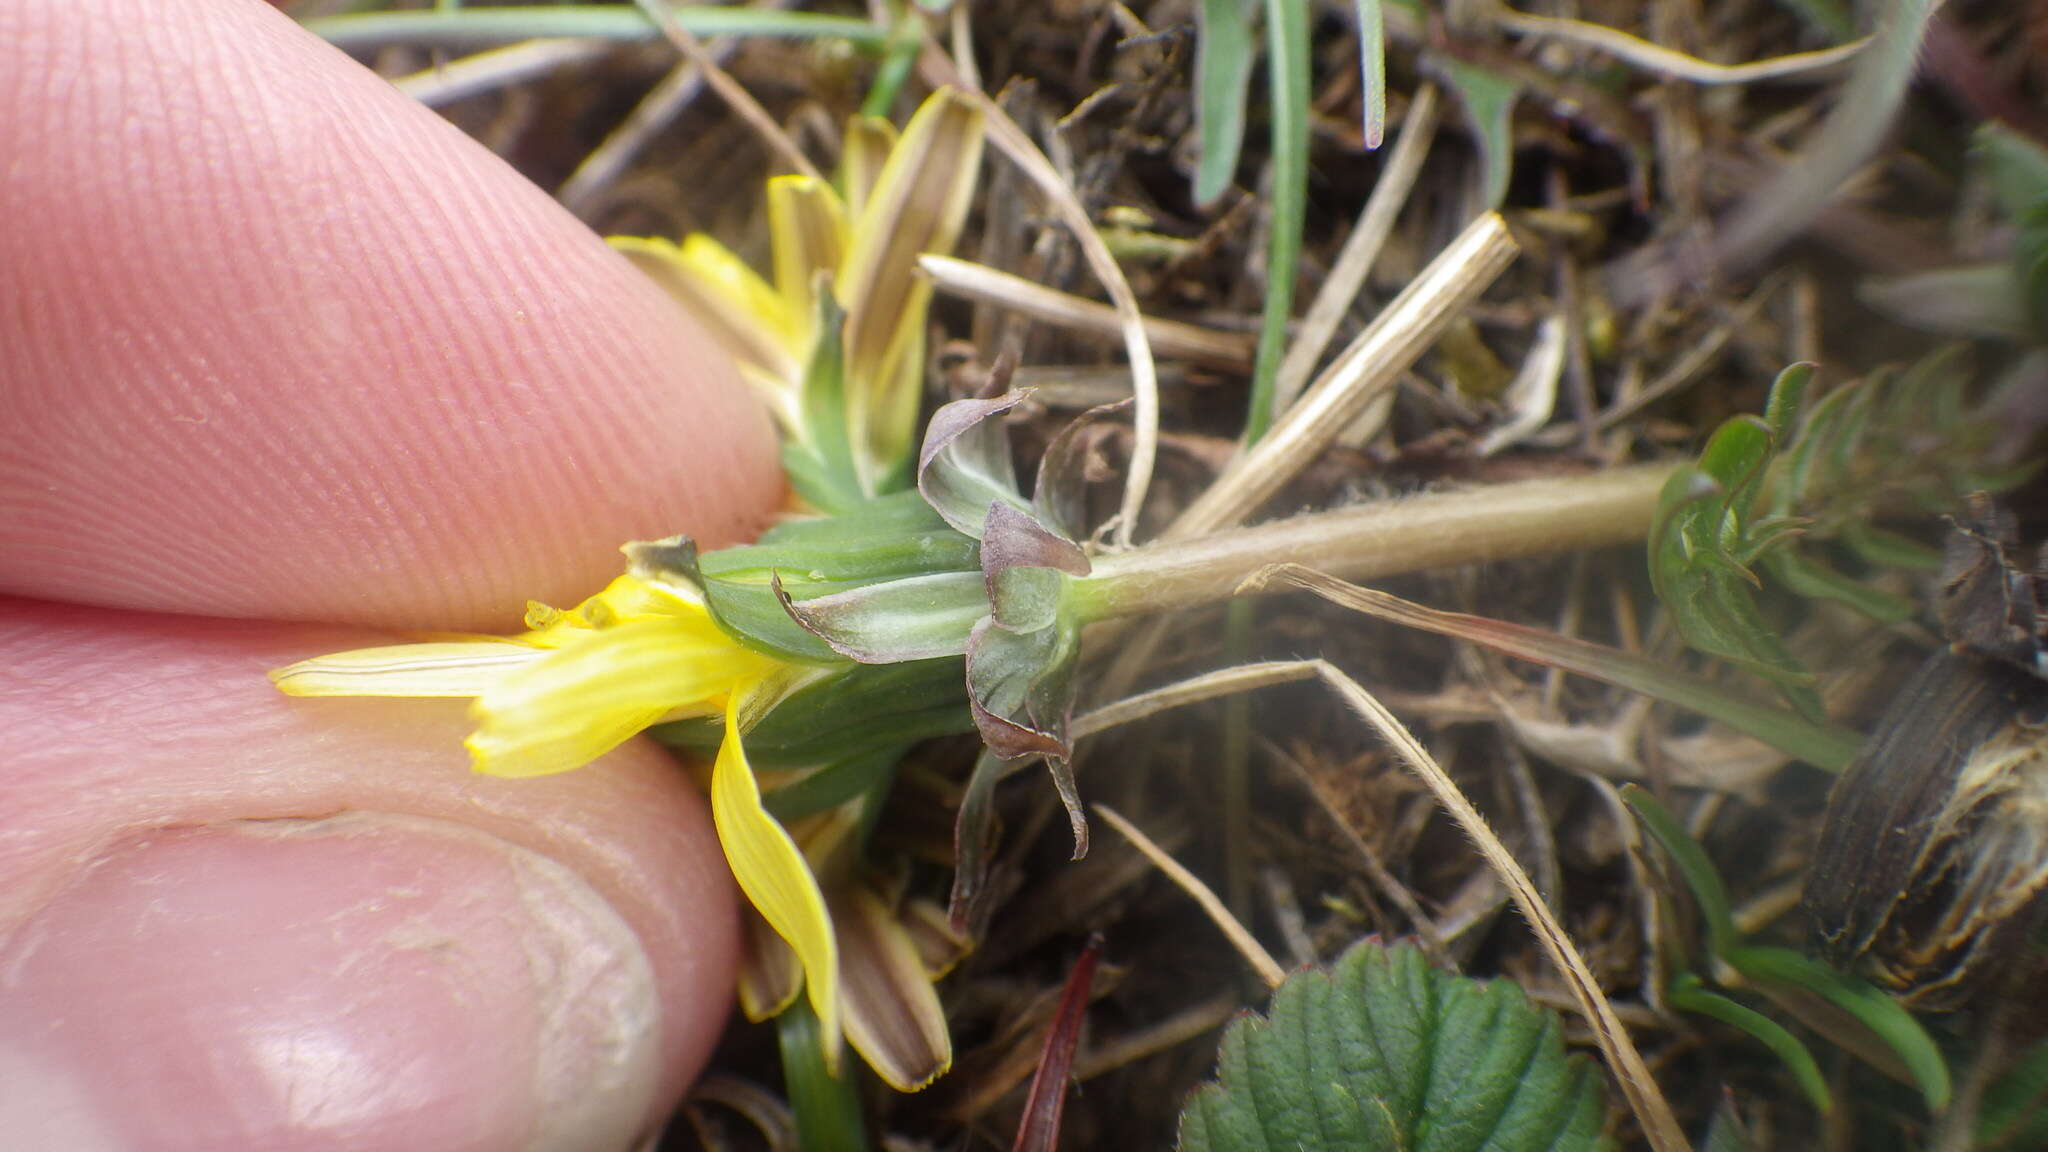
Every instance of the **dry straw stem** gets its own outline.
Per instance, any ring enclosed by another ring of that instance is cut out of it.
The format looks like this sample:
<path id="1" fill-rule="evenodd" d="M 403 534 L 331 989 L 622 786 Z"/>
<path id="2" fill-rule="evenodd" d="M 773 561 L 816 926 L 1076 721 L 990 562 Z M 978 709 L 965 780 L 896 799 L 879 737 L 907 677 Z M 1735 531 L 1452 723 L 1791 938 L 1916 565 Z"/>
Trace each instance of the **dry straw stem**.
<path id="1" fill-rule="evenodd" d="M 1074 235 L 1086 261 L 1108 293 L 1120 319 L 1134 396 L 1134 439 L 1114 539 L 1119 546 L 1128 546 L 1151 480 L 1158 447 L 1159 405 L 1157 370 L 1135 295 L 1079 198 L 1026 132 L 994 101 L 955 66 L 942 49 L 927 35 L 919 66 L 934 83 L 954 83 L 981 109 L 988 138 L 1039 188 Z"/>
<path id="2" fill-rule="evenodd" d="M 1398 719 L 1350 677 L 1326 662 L 1316 661 L 1318 674 L 1353 710 L 1375 728 L 1414 771 L 1473 842 L 1510 895 L 1551 960 L 1563 974 L 1577 1004 L 1653 1148 L 1660 1152 L 1690 1152 L 1691 1146 L 1630 1037 L 1571 939 L 1556 919 L 1531 880 L 1458 787 Z"/>
<path id="3" fill-rule="evenodd" d="M 1285 970 L 1226 908 L 1216 894 L 1123 816 L 1103 804 L 1091 805 L 1096 814 L 1122 834 L 1157 867 L 1193 898 L 1270 988 L 1277 988 L 1285 979 Z"/>
<path id="4" fill-rule="evenodd" d="M 1482 215 L 1439 254 L 1337 359 L 1254 447 L 1236 458 L 1224 473 L 1176 519 L 1162 539 L 1184 541 L 1243 521 L 1325 449 L 1377 395 L 1389 387 L 1501 273 L 1520 250 L 1498 213 Z"/>
<path id="5" fill-rule="evenodd" d="M 744 120 L 759 133 L 765 142 L 797 173 L 823 182 L 824 178 L 776 121 L 745 88 L 724 69 L 696 36 L 685 28 L 668 5 L 656 0 L 635 0 L 638 5 L 656 25 L 670 44 L 701 72 L 704 81 Z"/>
<path id="6" fill-rule="evenodd" d="M 1113 307 L 1037 284 L 1022 277 L 967 260 L 938 254 L 921 255 L 919 265 L 940 292 L 1008 309 L 1045 322 L 1087 332 L 1121 335 L 1124 321 Z M 1246 335 L 1146 316 L 1142 324 L 1156 354 L 1237 370 L 1247 370 L 1252 362 L 1253 342 Z"/>
<path id="7" fill-rule="evenodd" d="M 1176 610 L 1230 598 L 1248 576 L 1271 564 L 1289 562 L 1316 568 L 1350 579 L 1371 579 L 1429 569 L 1636 542 L 1644 538 L 1671 465 L 1639 465 L 1583 474 L 1424 494 L 1303 515 L 1192 540 L 1157 544 L 1097 559 L 1094 574 L 1079 581 L 1092 616 L 1100 618 Z"/>
<path id="8" fill-rule="evenodd" d="M 1702 85 L 1728 85 L 1775 80 L 1824 72 L 1856 56 L 1870 41 L 1867 37 L 1829 48 L 1785 55 L 1738 65 L 1718 64 L 1672 50 L 1604 25 L 1572 19 L 1538 16 L 1503 8 L 1495 15 L 1499 27 L 1529 36 L 1559 40 L 1603 51 L 1625 62 L 1651 72 Z"/>
<path id="9" fill-rule="evenodd" d="M 1274 388 L 1275 411 L 1286 412 L 1302 389 L 1347 312 L 1352 308 L 1411 190 L 1435 135 L 1437 88 L 1426 82 L 1411 100 L 1394 146 L 1367 202 L 1297 330 L 1278 371 Z"/>
<path id="10" fill-rule="evenodd" d="M 1319 675 L 1319 661 L 1275 661 L 1250 663 L 1209 672 L 1126 698 L 1076 717 L 1070 727 L 1070 735 L 1076 740 L 1128 723 L 1132 723 L 1169 710 L 1272 685 L 1312 679 Z"/>
<path id="11" fill-rule="evenodd" d="M 593 61 L 618 48 L 616 42 L 597 38 L 542 38 L 472 54 L 400 77 L 391 82 L 399 91 L 428 106 L 436 106 L 535 79 L 563 67 Z"/>

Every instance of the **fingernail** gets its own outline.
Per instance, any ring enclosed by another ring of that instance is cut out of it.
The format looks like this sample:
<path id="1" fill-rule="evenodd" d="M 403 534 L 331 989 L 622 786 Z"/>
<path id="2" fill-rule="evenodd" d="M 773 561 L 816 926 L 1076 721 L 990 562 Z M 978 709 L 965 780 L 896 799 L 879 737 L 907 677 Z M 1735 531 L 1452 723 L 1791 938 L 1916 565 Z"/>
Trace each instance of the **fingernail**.
<path id="1" fill-rule="evenodd" d="M 658 1005 L 650 962 L 636 934 L 596 892 L 561 864 L 466 826 L 407 815 L 353 814 L 322 819 L 240 822 L 154 832 L 114 845 L 51 902 L 0 941 L 0 1146 L 93 1149 L 515 1149 L 527 1151 L 627 1149 L 648 1125 L 658 1083 Z"/>

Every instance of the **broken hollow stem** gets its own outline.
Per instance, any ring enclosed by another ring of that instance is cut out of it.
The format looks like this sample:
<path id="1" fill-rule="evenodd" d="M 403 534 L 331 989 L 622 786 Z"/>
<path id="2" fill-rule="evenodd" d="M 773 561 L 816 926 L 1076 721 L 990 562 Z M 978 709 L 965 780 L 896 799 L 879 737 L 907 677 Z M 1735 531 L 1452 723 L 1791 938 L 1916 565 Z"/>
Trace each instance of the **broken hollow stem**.
<path id="1" fill-rule="evenodd" d="M 1646 536 L 1671 464 L 1613 468 L 1596 473 L 1435 492 L 1314 513 L 1097 558 L 1091 575 L 1076 580 L 1072 600 L 1084 617 L 1093 620 L 1181 609 L 1230 598 L 1243 580 L 1270 563 L 1293 562 L 1356 581 L 1435 568 L 1635 542 Z"/>

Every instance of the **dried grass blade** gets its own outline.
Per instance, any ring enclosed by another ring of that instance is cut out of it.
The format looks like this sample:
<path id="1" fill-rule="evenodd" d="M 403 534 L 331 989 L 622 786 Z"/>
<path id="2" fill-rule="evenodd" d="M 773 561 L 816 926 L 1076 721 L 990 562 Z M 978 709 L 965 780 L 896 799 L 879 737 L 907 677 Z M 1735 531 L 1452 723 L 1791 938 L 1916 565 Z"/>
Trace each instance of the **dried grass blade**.
<path id="1" fill-rule="evenodd" d="M 1867 37 L 1825 49 L 1790 54 L 1737 65 L 1714 63 L 1669 49 L 1605 25 L 1572 19 L 1540 16 L 1503 9 L 1496 16 L 1501 27 L 1526 35 L 1560 40 L 1600 50 L 1620 60 L 1658 74 L 1703 85 L 1731 85 L 1773 80 L 1825 71 L 1854 58 L 1871 40 Z"/>
<path id="2" fill-rule="evenodd" d="M 1396 380 L 1435 340 L 1454 317 L 1481 294 L 1518 254 L 1519 248 L 1499 214 L 1487 213 L 1468 226 L 1362 333 L 1254 447 L 1240 455 L 1215 483 L 1188 507 L 1165 534 L 1166 539 L 1183 539 L 1215 531 L 1244 520 L 1328 446 L 1377 394 Z"/>
<path id="3" fill-rule="evenodd" d="M 1241 923 L 1227 909 L 1213 891 L 1123 816 L 1107 806 L 1098 803 L 1091 806 L 1096 813 L 1124 836 L 1151 862 L 1194 899 L 1268 986 L 1277 988 L 1285 979 L 1285 971 Z"/>
<path id="4" fill-rule="evenodd" d="M 1122 319 L 1113 307 L 1041 285 L 1027 279 L 974 262 L 933 253 L 920 258 L 920 266 L 930 276 L 936 288 L 948 294 L 1017 311 L 1036 319 L 1077 330 L 1115 335 L 1122 332 Z M 1243 335 L 1147 316 L 1142 324 L 1157 354 L 1238 370 L 1249 368 L 1253 342 Z"/>
<path id="5" fill-rule="evenodd" d="M 669 6 L 657 0 L 635 0 L 636 4 L 660 30 L 662 34 L 687 60 L 696 65 L 706 83 L 796 172 L 819 179 L 823 178 L 789 136 L 758 101 L 723 68 L 715 57 L 689 29 Z"/>
<path id="6" fill-rule="evenodd" d="M 1422 630 L 1474 642 L 1515 657 L 1576 673 L 1685 707 L 1722 721 L 1820 767 L 1838 770 L 1847 765 L 1863 742 L 1858 733 L 1836 726 L 1811 724 L 1777 707 L 1752 703 L 1706 680 L 1626 651 L 1488 618 L 1431 609 L 1295 564 L 1269 566 L 1245 583 L 1247 588 L 1262 588 L 1275 579 L 1293 584 L 1355 611 Z"/>
<path id="7" fill-rule="evenodd" d="M 1054 1152 L 1058 1147 L 1063 1108 L 1093 982 L 1103 946 L 1102 935 L 1093 934 L 1072 969 L 1064 989 L 1028 1092 L 1026 1105 L 1012 1152 Z"/>
<path id="8" fill-rule="evenodd" d="M 393 87 L 430 107 L 497 90 L 543 76 L 560 68 L 595 60 L 616 49 L 616 45 L 603 39 L 570 37 L 530 40 L 461 57 L 393 80 Z"/>
<path id="9" fill-rule="evenodd" d="M 1318 677 L 1321 661 L 1309 660 L 1251 663 L 1210 672 L 1141 693 L 1083 714 L 1072 722 L 1068 732 L 1076 740 L 1168 710 L 1281 683 L 1297 682 Z"/>
<path id="10" fill-rule="evenodd" d="M 1344 317 L 1356 299 L 1412 189 L 1433 140 L 1437 123 L 1438 92 L 1435 85 L 1424 83 L 1412 99 L 1401 126 L 1399 138 L 1349 236 L 1301 322 L 1283 360 L 1275 384 L 1275 410 L 1285 412 L 1301 392 Z"/>
<path id="11" fill-rule="evenodd" d="M 1560 970 L 1643 1131 L 1655 1152 L 1690 1152 L 1691 1145 L 1626 1030 L 1572 940 L 1548 908 L 1532 881 L 1450 777 L 1404 726 L 1369 693 L 1342 672 L 1332 668 L 1323 677 L 1354 711 L 1376 729 L 1411 767 L 1470 838 L 1502 883 L 1555 966 Z"/>

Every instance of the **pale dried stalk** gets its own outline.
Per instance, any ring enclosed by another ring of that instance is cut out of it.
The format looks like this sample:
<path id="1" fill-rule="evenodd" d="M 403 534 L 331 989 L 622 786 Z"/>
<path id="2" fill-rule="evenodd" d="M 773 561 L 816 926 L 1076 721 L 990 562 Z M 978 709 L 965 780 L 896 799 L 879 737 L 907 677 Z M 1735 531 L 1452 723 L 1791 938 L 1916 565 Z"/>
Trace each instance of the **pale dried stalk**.
<path id="1" fill-rule="evenodd" d="M 1553 915 L 1532 881 L 1453 781 L 1408 730 L 1369 693 L 1348 676 L 1328 665 L 1322 677 L 1356 713 L 1373 726 L 1411 767 L 1470 838 L 1508 892 L 1549 957 L 1564 976 L 1576 1002 L 1652 1147 L 1659 1152 L 1689 1152 L 1692 1147 L 1623 1025 L 1572 940 Z"/>
<path id="2" fill-rule="evenodd" d="M 1077 717 L 1070 726 L 1070 735 L 1076 740 L 1125 724 L 1135 722 L 1168 710 L 1281 683 L 1296 682 L 1317 677 L 1319 660 L 1250 663 L 1202 674 L 1114 702 Z"/>
<path id="3" fill-rule="evenodd" d="M 1095 618 L 1179 610 L 1232 597 L 1244 579 L 1267 565 L 1291 561 L 1351 579 L 1370 579 L 1435 568 L 1636 542 L 1644 538 L 1671 465 L 1640 465 L 1575 476 L 1530 480 L 1470 489 L 1440 491 L 1298 516 L 1193 540 L 1157 544 L 1096 559 L 1093 575 L 1078 580 L 1079 591 Z"/>
<path id="4" fill-rule="evenodd" d="M 1403 120 L 1396 143 L 1358 219 L 1295 334 L 1274 380 L 1274 411 L 1283 413 L 1295 400 L 1358 295 L 1413 186 L 1435 135 L 1437 88 L 1427 82 L 1418 89 Z"/>
<path id="5" fill-rule="evenodd" d="M 1652 43 L 1609 26 L 1572 19 L 1538 16 L 1501 8 L 1495 19 L 1503 29 L 1531 36 L 1558 40 L 1593 48 L 1648 71 L 1702 85 L 1731 85 L 1773 80 L 1828 70 L 1853 58 L 1870 42 L 1867 37 L 1829 48 L 1785 55 L 1733 66 L 1707 61 Z"/>
<path id="6" fill-rule="evenodd" d="M 1074 1065 L 1073 1076 L 1076 1081 L 1085 1081 L 1200 1037 L 1224 1025 L 1244 1010 L 1239 998 L 1232 993 L 1212 998 L 1175 1014 L 1159 1022 L 1120 1036 L 1081 1055 Z"/>
<path id="7" fill-rule="evenodd" d="M 1159 399 L 1156 367 L 1134 292 L 1074 191 L 1023 129 L 987 94 L 972 84 L 928 35 L 919 65 L 935 82 L 959 84 L 966 96 L 982 110 L 987 138 L 1036 184 L 1074 236 L 1090 268 L 1107 291 L 1120 319 L 1135 401 L 1133 412 L 1134 435 L 1123 497 L 1115 526 L 1114 541 L 1127 548 L 1151 482 L 1158 447 Z"/>
<path id="8" fill-rule="evenodd" d="M 959 297 L 1016 311 L 1038 320 L 1081 331 L 1121 335 L 1123 318 L 1110 306 L 1041 285 L 1027 279 L 968 260 L 937 254 L 924 254 L 918 262 L 938 290 Z M 1156 354 L 1240 370 L 1247 369 L 1252 361 L 1253 341 L 1246 335 L 1209 329 L 1176 321 L 1146 317 L 1142 324 Z"/>
<path id="9" fill-rule="evenodd" d="M 1094 812 L 1122 834 L 1149 860 L 1195 900 L 1268 986 L 1276 989 L 1285 979 L 1285 971 L 1241 923 L 1232 916 L 1215 893 L 1119 813 L 1102 804 L 1093 804 Z"/>
<path id="10" fill-rule="evenodd" d="M 562 67 L 594 60 L 618 48 L 616 42 L 595 38 L 540 38 L 465 56 L 392 80 L 394 88 L 430 107 L 493 91 L 539 77 Z"/>
<path id="11" fill-rule="evenodd" d="M 610 182 L 638 155 L 646 143 L 672 123 L 706 86 L 705 76 L 693 58 L 687 57 L 642 98 L 622 122 L 582 160 L 556 192 L 557 200 L 573 211 L 582 211 L 591 197 Z M 711 59 L 722 66 L 739 49 L 739 37 L 718 37 L 704 46 Z M 768 0 L 755 6 L 770 9 L 787 9 L 792 0 Z"/>
<path id="12" fill-rule="evenodd" d="M 1489 213 L 1476 220 L 1424 269 L 1247 453 L 1242 454 L 1162 535 L 1165 540 L 1186 540 L 1244 520 L 1323 451 L 1380 392 L 1391 386 L 1436 340 L 1452 320 L 1477 298 L 1520 251 L 1499 214 Z"/>
<path id="13" fill-rule="evenodd" d="M 699 69 L 706 83 L 770 145 L 796 173 L 822 182 L 824 178 L 789 136 L 759 102 L 722 67 L 696 36 L 685 28 L 668 5 L 656 0 L 635 0 L 638 5 L 658 27 L 670 44 Z"/>

